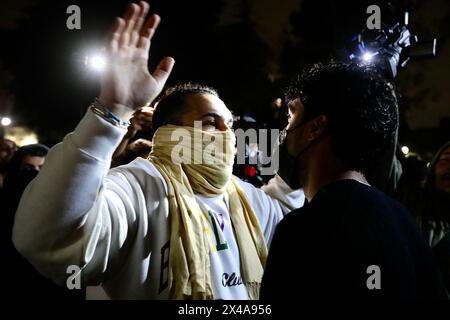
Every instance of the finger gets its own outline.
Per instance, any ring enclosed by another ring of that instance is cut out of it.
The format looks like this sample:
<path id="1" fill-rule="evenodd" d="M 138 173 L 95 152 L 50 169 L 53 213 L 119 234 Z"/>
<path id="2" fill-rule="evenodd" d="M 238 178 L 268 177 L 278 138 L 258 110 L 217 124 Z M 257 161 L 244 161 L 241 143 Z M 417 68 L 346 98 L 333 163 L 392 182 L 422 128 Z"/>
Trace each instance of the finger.
<path id="1" fill-rule="evenodd" d="M 146 121 L 139 121 L 138 124 L 139 124 L 141 129 L 139 130 L 147 130 L 151 129 L 152 125 L 152 122 Z"/>
<path id="2" fill-rule="evenodd" d="M 151 41 L 156 30 L 159 24 L 161 19 L 158 15 L 152 15 L 147 21 L 141 31 L 141 36 L 137 45 L 137 47 L 143 49 L 144 54 L 146 55 L 142 58 L 148 58 L 148 53 L 150 49 Z"/>
<path id="3" fill-rule="evenodd" d="M 155 31 L 155 29 L 149 29 L 146 35 L 140 37 L 138 42 L 137 47 L 138 48 L 142 49 L 142 53 L 144 54 L 143 58 L 148 58 L 148 56 L 151 44 L 150 38 L 154 36 L 153 35 Z"/>
<path id="4" fill-rule="evenodd" d="M 133 30 L 130 35 L 129 46 L 133 46 L 136 47 L 138 43 L 139 39 L 139 33 Z"/>
<path id="5" fill-rule="evenodd" d="M 163 86 L 167 80 L 171 72 L 174 65 L 175 61 L 173 58 L 169 57 L 165 57 L 159 64 L 153 74 L 153 76 L 160 86 Z"/>
<path id="6" fill-rule="evenodd" d="M 156 14 L 152 14 L 154 15 L 151 15 L 142 28 L 141 32 L 141 36 L 144 36 L 149 37 L 149 35 L 151 35 L 152 37 L 154 33 L 154 32 L 157 28 L 161 20 L 160 16 Z M 150 28 L 151 29 L 153 29 L 153 32 L 150 34 L 149 33 Z M 148 39 L 151 40 L 151 37 Z"/>
<path id="7" fill-rule="evenodd" d="M 137 46 L 140 36 L 140 32 L 142 27 L 145 20 L 145 16 L 147 15 L 149 9 L 149 5 L 145 2 L 141 1 L 139 4 L 140 7 L 140 11 L 133 29 L 131 33 L 130 44 L 130 46 Z"/>
<path id="8" fill-rule="evenodd" d="M 136 121 L 142 122 L 151 121 L 151 116 L 153 116 L 145 113 L 141 113 L 135 117 Z"/>
<path id="9" fill-rule="evenodd" d="M 142 107 L 138 109 L 139 113 L 150 114 L 152 114 L 154 111 L 154 107 L 147 106 L 143 106 L 145 107 Z"/>
<path id="10" fill-rule="evenodd" d="M 132 31 L 136 20 L 139 13 L 140 7 L 133 3 L 128 7 L 128 9 L 125 15 L 124 14 L 124 19 L 126 23 L 126 27 L 124 31 L 122 32 L 119 43 L 120 47 L 125 47 L 129 45 L 130 38 L 131 34 L 131 29 Z"/>
<path id="11" fill-rule="evenodd" d="M 125 12 L 122 17 L 123 19 L 127 21 L 132 17 L 133 13 L 136 9 L 136 7 L 137 5 L 133 3 L 130 3 L 127 8 Z"/>
<path id="12" fill-rule="evenodd" d="M 112 29 L 110 33 L 109 47 L 112 51 L 116 51 L 118 49 L 120 36 L 124 29 L 126 24 L 124 20 L 121 18 L 117 17 L 114 22 Z"/>
<path id="13" fill-rule="evenodd" d="M 141 125 L 143 127 L 147 127 L 151 126 L 152 122 L 152 117 L 150 116 L 146 116 L 144 117 L 140 117 L 136 119 L 136 123 Z"/>
<path id="14" fill-rule="evenodd" d="M 136 113 L 136 117 L 139 119 L 147 119 L 151 118 L 151 117 L 153 114 L 153 112 L 141 112 L 137 114 Z"/>
<path id="15" fill-rule="evenodd" d="M 144 112 L 139 115 L 142 115 L 142 118 L 139 119 L 143 119 L 145 121 L 151 121 L 151 120 L 153 116 L 153 111 L 152 113 Z"/>
<path id="16" fill-rule="evenodd" d="M 145 20 L 145 18 L 149 10 L 149 6 L 147 2 L 142 1 L 139 3 L 140 9 L 140 13 L 138 17 L 137 21 L 134 27 L 134 31 L 140 33 L 142 26 Z"/>
<path id="17" fill-rule="evenodd" d="M 153 107 L 147 106 L 145 106 L 139 109 L 139 110 L 144 113 L 149 113 L 153 114 L 155 108 Z"/>
<path id="18" fill-rule="evenodd" d="M 128 23 L 126 32 L 129 34 L 128 42 L 127 46 L 135 46 L 139 39 L 139 31 L 135 31 L 140 29 L 142 24 L 144 17 L 142 15 L 145 8 L 140 5 L 135 5 L 136 10 L 133 13 Z"/>

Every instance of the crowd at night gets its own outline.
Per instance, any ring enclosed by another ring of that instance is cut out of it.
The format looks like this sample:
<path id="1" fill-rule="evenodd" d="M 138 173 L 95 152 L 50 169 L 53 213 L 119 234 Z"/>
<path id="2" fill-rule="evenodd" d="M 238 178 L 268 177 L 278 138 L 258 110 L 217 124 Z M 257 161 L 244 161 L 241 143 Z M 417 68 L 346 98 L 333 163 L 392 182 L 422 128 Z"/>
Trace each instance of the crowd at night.
<path id="1" fill-rule="evenodd" d="M 217 0 L 136 2 L 20 0 L 1 4 L 0 33 L 4 44 L 0 53 L 0 209 L 1 271 L 6 296 L 12 300 L 234 300 L 261 300 L 261 309 L 247 307 L 248 314 L 271 315 L 270 304 L 282 301 L 338 299 L 405 299 L 448 300 L 450 296 L 450 46 L 450 3 L 443 0 L 354 1 L 318 0 Z M 186 307 L 177 314 L 211 315 L 212 310 Z"/>

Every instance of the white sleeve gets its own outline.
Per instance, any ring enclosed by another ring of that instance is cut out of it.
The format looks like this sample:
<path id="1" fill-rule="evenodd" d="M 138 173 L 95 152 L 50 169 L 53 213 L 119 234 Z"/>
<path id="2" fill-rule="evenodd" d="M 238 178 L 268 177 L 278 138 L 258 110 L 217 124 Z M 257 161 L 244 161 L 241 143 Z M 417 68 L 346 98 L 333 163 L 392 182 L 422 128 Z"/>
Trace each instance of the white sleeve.
<path id="1" fill-rule="evenodd" d="M 302 207 L 305 201 L 305 197 L 303 189 L 293 190 L 289 187 L 281 177 L 276 174 L 267 184 L 261 187 L 264 192 L 272 198 L 277 200 L 282 208 L 284 215 L 295 209 Z"/>
<path id="2" fill-rule="evenodd" d="M 67 135 L 62 142 L 53 147 L 49 152 L 42 170 L 26 189 L 22 197 L 16 214 L 13 232 L 13 241 L 18 251 L 28 259 L 40 272 L 61 285 L 65 284 L 68 276 L 67 268 L 72 265 L 82 268 L 82 281 L 86 284 L 96 284 L 102 282 L 108 273 L 119 265 L 136 227 L 136 209 L 132 196 L 135 191 L 120 170 L 115 170 L 107 177 L 113 152 L 127 130 L 113 126 L 89 110 L 73 133 Z"/>
<path id="3" fill-rule="evenodd" d="M 273 181 L 277 176 L 275 178 L 270 180 L 270 188 L 261 189 L 259 189 L 248 183 L 243 181 L 236 177 L 244 191 L 249 201 L 257 216 L 268 247 L 269 247 L 276 227 L 283 217 L 286 214 L 293 210 L 302 206 L 304 201 L 304 196 L 302 191 L 300 190 L 293 191 L 286 185 L 282 179 L 278 177 L 279 181 Z"/>

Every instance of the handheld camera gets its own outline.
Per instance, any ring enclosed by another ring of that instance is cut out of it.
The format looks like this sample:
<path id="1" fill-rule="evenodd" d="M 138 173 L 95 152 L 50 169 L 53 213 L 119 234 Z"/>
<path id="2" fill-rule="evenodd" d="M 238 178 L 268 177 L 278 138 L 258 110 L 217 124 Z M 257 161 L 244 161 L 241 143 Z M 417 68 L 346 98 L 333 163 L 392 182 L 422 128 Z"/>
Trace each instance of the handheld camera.
<path id="1" fill-rule="evenodd" d="M 353 38 L 347 49 L 349 59 L 357 62 L 376 65 L 387 78 L 392 79 L 396 77 L 399 68 L 405 67 L 411 58 L 420 57 L 430 57 L 436 55 L 436 47 L 437 41 L 435 37 L 430 41 L 419 41 L 419 38 L 411 33 L 408 28 L 409 13 L 405 12 L 403 22 L 399 22 L 390 27 L 386 27 L 379 29 L 370 29 L 366 28 L 359 34 Z"/>

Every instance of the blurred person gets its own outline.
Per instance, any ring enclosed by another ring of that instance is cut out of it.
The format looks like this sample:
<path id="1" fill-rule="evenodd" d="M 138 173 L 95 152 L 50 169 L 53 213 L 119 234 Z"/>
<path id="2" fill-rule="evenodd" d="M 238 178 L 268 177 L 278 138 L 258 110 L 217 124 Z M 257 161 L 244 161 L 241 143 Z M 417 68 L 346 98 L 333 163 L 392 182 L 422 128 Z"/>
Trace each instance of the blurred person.
<path id="1" fill-rule="evenodd" d="M 4 179 L 6 175 L 9 162 L 16 151 L 17 150 L 17 146 L 14 141 L 7 139 L 1 139 L 0 142 L 0 190 L 3 185 Z"/>
<path id="2" fill-rule="evenodd" d="M 434 253 L 441 271 L 442 273 L 447 292 L 447 293 L 450 298 L 450 232 L 447 232 L 445 236 L 433 247 L 433 253 Z"/>
<path id="3" fill-rule="evenodd" d="M 144 107 L 135 111 L 130 121 L 130 124 L 124 137 L 114 152 L 112 158 L 112 167 L 130 163 L 133 160 L 138 157 L 147 158 L 150 153 L 152 145 L 150 138 L 154 108 L 148 107 Z"/>
<path id="4" fill-rule="evenodd" d="M 31 145 L 23 146 L 17 150 L 11 159 L 8 166 L 7 174 L 5 178 L 3 190 L 0 196 L 2 209 L 0 218 L 1 220 L 1 228 L 2 246 L 12 244 L 11 237 L 15 212 L 21 196 L 28 183 L 36 176 L 45 160 L 45 158 L 49 150 L 47 146 L 39 144 L 33 144 Z M 3 254 L 6 251 L 2 250 Z"/>
<path id="5" fill-rule="evenodd" d="M 434 180 L 435 187 L 437 192 L 441 194 L 448 195 L 450 194 L 450 141 L 443 145 L 433 159 L 430 164 L 430 169 L 434 174 L 429 179 L 429 183 L 432 184 Z M 450 213 L 448 210 L 447 213 Z"/>
<path id="6" fill-rule="evenodd" d="M 59 287 L 51 281 L 43 276 L 24 258 L 18 253 L 13 244 L 11 239 L 15 213 L 21 196 L 26 187 L 36 176 L 39 172 L 44 162 L 49 149 L 47 146 L 40 144 L 33 144 L 20 147 L 10 161 L 9 167 L 0 201 L 2 208 L 0 217 L 1 223 L 1 248 L 0 252 L 2 264 L 0 268 L 3 275 L 7 275 L 2 282 L 2 287 L 9 300 L 56 299 L 74 298 L 84 299 L 84 295 L 80 292 L 70 292 L 66 289 Z M 45 199 L 40 199 L 40 201 L 45 201 Z"/>
<path id="7" fill-rule="evenodd" d="M 407 207 L 414 218 L 417 219 L 420 214 L 420 209 L 422 205 L 424 185 L 428 174 L 428 168 L 426 162 L 418 155 L 410 155 L 407 157 L 402 153 L 400 147 L 398 147 L 397 156 L 401 163 L 402 171 L 397 187 L 393 195 L 395 199 Z"/>
<path id="8" fill-rule="evenodd" d="M 0 216 L 1 222 L 1 239 L 2 253 L 6 252 L 5 248 L 12 244 L 11 239 L 14 217 L 16 209 L 23 191 L 28 184 L 36 175 L 40 169 L 40 165 L 44 162 L 46 155 L 48 151 L 48 147 L 38 144 L 24 146 L 18 149 L 11 159 L 8 165 L 7 174 L 4 181 L 4 185 L 0 194 L 1 212 Z"/>
<path id="9" fill-rule="evenodd" d="M 442 146 L 437 152 L 430 163 L 428 174 L 422 193 L 417 196 L 418 201 L 414 202 L 417 211 L 419 212 L 417 220 L 423 231 L 430 246 L 432 247 L 445 280 L 447 290 L 450 294 L 450 141 Z"/>
<path id="10" fill-rule="evenodd" d="M 155 15 L 144 21 L 149 7 L 144 1 L 130 6 L 124 18 L 118 18 L 110 39 L 108 53 L 108 69 L 103 75 L 99 98 L 88 111 L 73 133 L 66 136 L 63 142 L 52 148 L 40 173 L 28 186 L 17 210 L 12 239 L 20 252 L 41 272 L 61 285 L 66 283 L 68 266 L 79 266 L 81 270 L 79 277 L 84 285 L 101 284 L 111 299 L 257 299 L 269 244 L 276 225 L 285 213 L 303 203 L 303 193 L 291 190 L 277 175 L 271 182 L 268 191 L 277 190 L 276 198 L 232 176 L 235 137 L 232 132 L 232 114 L 214 90 L 203 85 L 185 84 L 169 88 L 159 99 L 152 118 L 153 146 L 149 159 L 138 158 L 129 164 L 109 170 L 112 155 L 127 131 L 127 121 L 136 109 L 154 100 L 160 93 L 174 65 L 173 58 L 163 58 L 152 75 L 147 70 L 150 41 L 161 18 Z M 222 151 L 211 157 L 215 164 L 182 162 L 173 162 L 172 151 L 180 144 L 187 147 L 191 155 L 204 152 L 208 146 L 202 141 L 200 145 L 192 144 L 192 134 L 209 140 Z M 174 141 L 170 136 L 183 132 L 182 141 Z M 201 128 L 193 128 L 195 120 L 201 122 Z"/>
<path id="11" fill-rule="evenodd" d="M 7 243 L 11 243 L 11 233 L 14 219 L 14 215 L 21 196 L 25 188 L 32 179 L 36 176 L 43 164 L 46 156 L 49 150 L 47 146 L 39 144 L 33 144 L 24 146 L 18 149 L 9 162 L 6 176 L 4 180 L 3 188 L 0 194 L 2 212 L 0 217 L 2 222 L 1 225 L 2 230 L 1 234 L 2 240 L 2 244 Z"/>
<path id="12" fill-rule="evenodd" d="M 430 185 L 434 180 L 436 190 L 438 193 L 448 195 L 450 194 L 450 141 L 443 145 L 440 149 L 435 156 L 430 165 L 431 170 L 435 175 L 430 177 L 429 181 Z"/>
<path id="13" fill-rule="evenodd" d="M 280 153 L 287 154 L 290 160 L 291 173 L 281 175 L 292 188 L 302 184 L 307 201 L 305 205 L 289 214 L 278 224 L 272 241 L 261 289 L 261 299 L 283 299 L 299 301 L 303 299 L 388 298 L 445 298 L 445 291 L 440 274 L 432 253 L 417 225 L 403 206 L 385 194 L 369 185 L 365 177 L 366 173 L 374 166 L 382 153 L 391 146 L 397 130 L 397 102 L 393 87 L 370 66 L 334 63 L 315 65 L 300 75 L 287 89 L 285 98 L 289 108 L 289 122 L 280 142 Z M 378 269 L 380 274 L 371 274 Z"/>
<path id="14" fill-rule="evenodd" d="M 428 167 L 425 166 L 425 179 L 422 179 L 422 170 L 420 170 L 419 177 L 406 179 L 406 182 L 403 182 L 397 198 L 408 207 L 412 214 L 416 218 L 424 233 L 430 246 L 433 247 L 450 231 L 450 142 L 446 142 L 437 152 L 433 157 Z M 405 165 L 404 176 L 415 176 L 413 168 L 407 168 Z"/>

